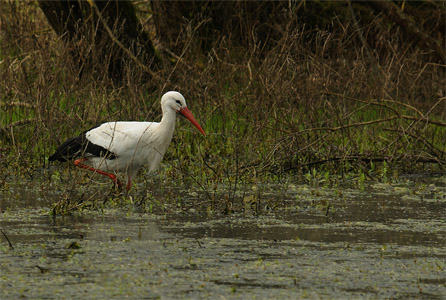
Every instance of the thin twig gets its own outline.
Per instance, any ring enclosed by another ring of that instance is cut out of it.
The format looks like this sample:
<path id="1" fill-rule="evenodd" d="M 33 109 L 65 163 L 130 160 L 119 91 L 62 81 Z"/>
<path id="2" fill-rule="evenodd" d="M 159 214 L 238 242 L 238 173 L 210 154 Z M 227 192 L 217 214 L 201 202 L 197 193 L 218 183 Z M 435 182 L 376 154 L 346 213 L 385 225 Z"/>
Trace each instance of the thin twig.
<path id="1" fill-rule="evenodd" d="M 9 246 L 13 251 L 14 249 L 14 248 L 11 242 L 7 236 L 4 232 L 4 231 L 0 229 L 1 232 L 7 241 L 9 245 Z"/>

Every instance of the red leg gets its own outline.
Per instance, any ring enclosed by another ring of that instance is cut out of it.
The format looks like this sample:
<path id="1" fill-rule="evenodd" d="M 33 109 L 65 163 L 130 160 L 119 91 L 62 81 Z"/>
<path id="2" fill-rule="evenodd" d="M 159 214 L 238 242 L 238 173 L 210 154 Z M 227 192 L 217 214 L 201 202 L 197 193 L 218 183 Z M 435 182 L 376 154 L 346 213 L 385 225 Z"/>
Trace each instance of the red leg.
<path id="1" fill-rule="evenodd" d="M 93 168 L 93 167 L 82 164 L 82 162 L 88 160 L 87 158 L 81 158 L 74 161 L 74 165 L 75 165 L 78 167 L 86 169 L 106 176 L 110 178 L 114 183 L 114 184 L 120 188 L 121 188 L 122 185 L 119 179 L 116 175 L 109 173 Z"/>
<path id="2" fill-rule="evenodd" d="M 130 176 L 128 176 L 128 181 L 126 187 L 127 192 L 129 192 L 129 191 L 131 188 L 132 184 L 132 180 Z"/>

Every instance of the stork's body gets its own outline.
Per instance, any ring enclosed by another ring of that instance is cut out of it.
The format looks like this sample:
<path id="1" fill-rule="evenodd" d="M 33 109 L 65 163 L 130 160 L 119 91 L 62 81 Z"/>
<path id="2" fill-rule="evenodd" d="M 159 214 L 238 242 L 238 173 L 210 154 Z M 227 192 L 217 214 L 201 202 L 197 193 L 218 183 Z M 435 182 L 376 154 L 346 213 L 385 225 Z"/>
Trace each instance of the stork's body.
<path id="1" fill-rule="evenodd" d="M 69 139 L 59 147 L 49 160 L 68 161 L 77 158 L 73 163 L 78 166 L 108 176 L 118 185 L 121 185 L 114 172 L 124 172 L 127 176 L 127 192 L 131 187 L 132 180 L 141 166 L 148 165 L 150 172 L 157 169 L 172 139 L 175 126 L 176 113 L 180 113 L 184 116 L 205 136 L 204 131 L 187 108 L 184 97 L 179 92 L 168 92 L 161 98 L 161 105 L 163 114 L 161 122 L 108 122 L 84 132 L 77 137 Z"/>

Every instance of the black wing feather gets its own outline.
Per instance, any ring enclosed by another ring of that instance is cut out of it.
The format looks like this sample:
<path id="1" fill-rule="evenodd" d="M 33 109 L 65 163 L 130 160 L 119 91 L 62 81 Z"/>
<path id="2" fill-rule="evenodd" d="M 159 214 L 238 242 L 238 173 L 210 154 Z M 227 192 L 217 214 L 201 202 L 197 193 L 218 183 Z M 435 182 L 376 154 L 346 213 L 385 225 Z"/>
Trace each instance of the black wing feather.
<path id="1" fill-rule="evenodd" d="M 99 157 L 103 157 L 109 159 L 115 159 L 118 157 L 116 155 L 105 148 L 101 146 L 95 144 L 90 141 L 86 137 L 86 133 L 96 127 L 92 128 L 81 133 L 78 137 L 71 138 L 67 140 L 61 145 L 57 149 L 54 154 L 49 157 L 49 161 L 55 161 L 57 160 L 62 162 L 69 161 L 75 158 L 81 157 L 88 153 L 89 154 Z"/>

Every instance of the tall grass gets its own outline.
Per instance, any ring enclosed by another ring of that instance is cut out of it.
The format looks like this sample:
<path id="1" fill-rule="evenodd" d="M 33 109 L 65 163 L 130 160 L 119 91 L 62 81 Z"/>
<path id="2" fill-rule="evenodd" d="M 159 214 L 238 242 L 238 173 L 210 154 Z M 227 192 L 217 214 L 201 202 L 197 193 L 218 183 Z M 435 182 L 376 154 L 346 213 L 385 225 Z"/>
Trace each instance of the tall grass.
<path id="1" fill-rule="evenodd" d="M 142 69 L 132 65 L 126 68 L 123 84 L 119 84 L 108 78 L 106 68 L 98 58 L 93 67 L 80 73 L 71 48 L 53 33 L 35 2 L 8 1 L 1 3 L 0 90 L 1 103 L 0 134 L 0 164 L 5 174 L 15 174 L 47 166 L 47 158 L 59 143 L 65 139 L 101 122 L 112 120 L 160 120 L 159 97 L 168 90 L 178 90 L 185 96 L 191 109 L 208 134 L 205 140 L 181 120 L 173 142 L 164 162 L 177 170 L 170 175 L 201 183 L 250 181 L 259 176 L 274 178 L 291 173 L 305 174 L 311 170 L 342 174 L 366 171 L 372 179 L 378 164 L 385 163 L 403 171 L 446 170 L 446 91 L 445 66 L 430 62 L 416 46 L 401 39 L 394 27 L 382 28 L 382 16 L 376 17 L 366 24 L 357 24 L 340 16 L 333 18 L 329 28 L 309 29 L 292 18 L 284 23 L 284 29 L 270 41 L 256 41 L 254 32 L 251 43 L 242 47 L 224 36 L 214 40 L 209 52 L 204 52 L 194 34 L 194 19 L 179 31 L 182 53 L 167 58 L 163 67 L 154 78 L 147 80 Z M 87 40 L 76 48 L 94 52 L 94 48 Z M 368 36 L 379 37 L 374 44 L 364 44 L 359 34 L 368 41 L 373 40 Z M 261 47 L 266 43 L 271 43 L 269 48 Z"/>

